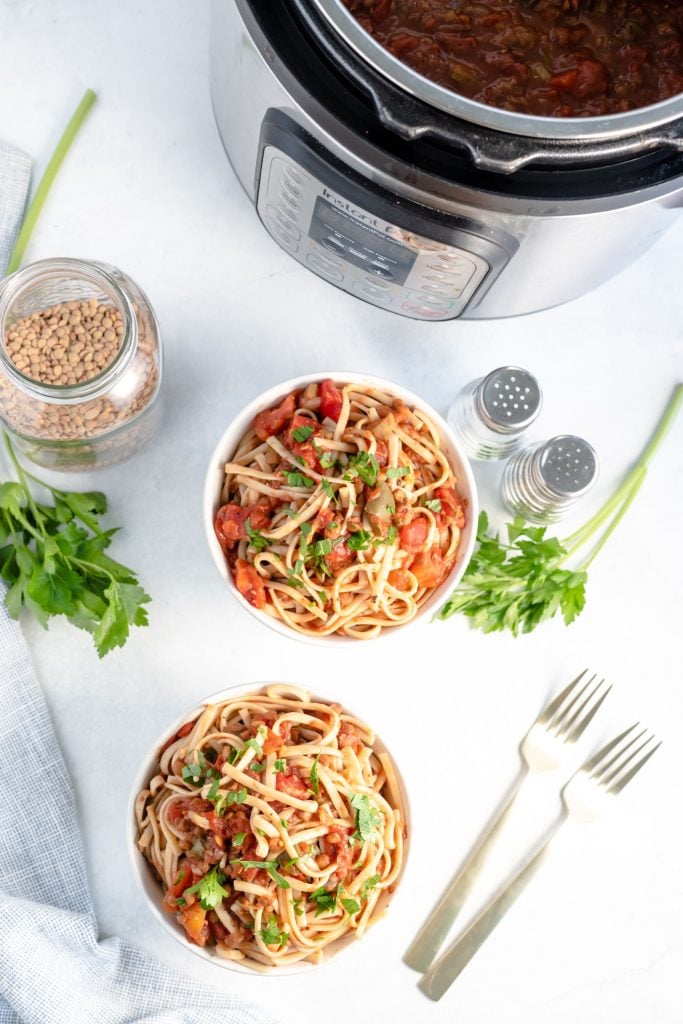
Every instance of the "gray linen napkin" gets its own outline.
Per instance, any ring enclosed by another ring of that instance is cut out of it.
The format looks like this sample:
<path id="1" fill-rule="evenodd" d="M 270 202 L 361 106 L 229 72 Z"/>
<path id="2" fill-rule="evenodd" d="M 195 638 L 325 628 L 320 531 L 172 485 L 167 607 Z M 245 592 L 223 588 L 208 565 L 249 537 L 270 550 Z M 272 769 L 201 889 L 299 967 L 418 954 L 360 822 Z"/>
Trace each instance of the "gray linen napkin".
<path id="1" fill-rule="evenodd" d="M 271 1020 L 250 1004 L 187 979 L 115 937 L 98 942 L 97 927 L 90 898 L 71 784 L 23 636 L 1 602 L 0 607 L 0 1024 L 232 1024 L 271 1024 Z M 5 587 L 0 582 L 0 602 L 4 599 Z"/>
<path id="2" fill-rule="evenodd" d="M 0 278 L 4 273 L 23 215 L 30 180 L 31 160 L 28 155 L 15 147 L 0 141 Z"/>

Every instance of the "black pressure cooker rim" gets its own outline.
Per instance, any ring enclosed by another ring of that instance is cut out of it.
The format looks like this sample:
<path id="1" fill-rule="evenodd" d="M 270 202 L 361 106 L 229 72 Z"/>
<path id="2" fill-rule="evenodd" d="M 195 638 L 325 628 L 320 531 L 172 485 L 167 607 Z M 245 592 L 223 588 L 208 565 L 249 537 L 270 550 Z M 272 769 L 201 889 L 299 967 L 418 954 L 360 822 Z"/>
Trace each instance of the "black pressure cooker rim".
<path id="1" fill-rule="evenodd" d="M 635 192 L 683 175 L 683 153 L 666 145 L 655 134 L 585 146 L 572 142 L 548 140 L 545 146 L 536 139 L 513 136 L 466 122 L 432 108 L 388 82 L 346 45 L 308 0 L 279 0 L 274 6 L 270 0 L 236 0 L 248 22 L 253 22 L 299 89 L 354 132 L 365 137 L 390 156 L 435 176 L 494 195 L 552 199 L 595 197 Z M 683 134 L 683 118 L 674 127 Z"/>

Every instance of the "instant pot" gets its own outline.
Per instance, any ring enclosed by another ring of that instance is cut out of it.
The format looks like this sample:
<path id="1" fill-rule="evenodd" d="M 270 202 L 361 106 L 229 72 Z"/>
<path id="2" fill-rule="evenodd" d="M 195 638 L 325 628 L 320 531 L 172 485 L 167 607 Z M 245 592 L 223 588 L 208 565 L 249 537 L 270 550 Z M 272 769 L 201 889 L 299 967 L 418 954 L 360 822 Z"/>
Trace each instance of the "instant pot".
<path id="1" fill-rule="evenodd" d="M 379 46 L 338 0 L 213 0 L 211 36 L 211 83 L 217 124 L 229 158 L 267 231 L 287 253 L 321 278 L 363 300 L 400 315 L 423 320 L 506 317 L 550 307 L 581 295 L 628 265 L 666 230 L 683 204 L 683 95 L 634 111 L 597 118 L 567 119 L 534 117 L 486 107 L 427 80 Z M 631 300 L 641 305 L 649 301 L 645 289 Z"/>

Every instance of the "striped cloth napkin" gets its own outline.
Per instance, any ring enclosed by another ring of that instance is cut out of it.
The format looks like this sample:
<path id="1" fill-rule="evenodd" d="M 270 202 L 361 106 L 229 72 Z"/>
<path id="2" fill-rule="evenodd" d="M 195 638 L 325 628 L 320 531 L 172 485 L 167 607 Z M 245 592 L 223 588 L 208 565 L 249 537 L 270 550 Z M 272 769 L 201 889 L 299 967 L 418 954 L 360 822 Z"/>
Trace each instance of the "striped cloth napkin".
<path id="1" fill-rule="evenodd" d="M 71 784 L 23 635 L 4 607 L 5 586 L 0 580 L 0 1024 L 268 1024 L 273 1022 L 251 1004 L 191 981 L 116 938 L 100 940 L 89 891 Z M 0 278 L 4 272 L 23 214 L 30 176 L 30 158 L 0 141 Z"/>
<path id="2" fill-rule="evenodd" d="M 0 141 L 0 278 L 4 273 L 22 219 L 29 186 L 31 169 L 31 159 L 27 154 L 15 147 Z"/>

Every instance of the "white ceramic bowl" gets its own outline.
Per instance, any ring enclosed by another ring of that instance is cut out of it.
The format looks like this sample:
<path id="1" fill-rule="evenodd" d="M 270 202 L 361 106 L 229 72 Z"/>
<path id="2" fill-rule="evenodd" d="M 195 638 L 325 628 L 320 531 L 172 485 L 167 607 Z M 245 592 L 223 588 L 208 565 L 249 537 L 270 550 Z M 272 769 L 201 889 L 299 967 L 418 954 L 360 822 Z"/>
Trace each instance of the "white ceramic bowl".
<path id="1" fill-rule="evenodd" d="M 222 959 L 206 948 L 202 948 L 188 941 L 182 928 L 173 914 L 166 913 L 162 908 L 163 890 L 153 868 L 137 847 L 137 826 L 135 816 L 135 804 L 139 793 L 147 787 L 156 770 L 161 749 L 170 737 L 174 736 L 185 722 L 196 717 L 206 705 L 219 703 L 239 695 L 256 693 L 269 685 L 300 685 L 271 682 L 254 682 L 229 687 L 207 697 L 184 713 L 164 731 L 141 766 L 135 778 L 127 810 L 127 843 L 133 872 L 144 899 L 153 915 L 168 934 L 181 944 L 184 949 L 217 966 L 249 975 L 287 976 L 307 972 L 332 961 L 344 948 L 356 941 L 366 942 L 366 937 L 356 940 L 353 931 L 326 947 L 324 960 L 320 964 L 296 963 L 285 967 L 255 969 L 243 966 L 240 962 Z M 411 835 L 410 809 L 404 781 L 391 752 L 376 734 L 374 748 L 381 753 L 388 753 L 394 767 L 400 792 L 401 810 L 406 827 L 406 834 L 402 867 L 391 893 L 383 892 L 376 903 L 379 914 L 388 907 L 401 880 L 409 851 Z M 316 692 L 311 695 L 322 703 L 334 703 L 333 698 Z M 382 921 L 377 921 L 365 935 L 372 934 Z M 344 706 L 346 712 L 364 721 L 362 717 Z"/>
<path id="2" fill-rule="evenodd" d="M 361 384 L 386 391 L 425 413 L 438 427 L 441 433 L 442 447 L 456 475 L 458 492 L 467 502 L 467 522 L 462 532 L 457 561 L 450 574 L 422 605 L 413 619 L 407 625 L 383 629 L 377 639 L 382 639 L 408 627 L 436 608 L 459 582 L 470 560 L 475 545 L 478 514 L 477 492 L 470 464 L 459 442 L 444 419 L 418 396 L 399 385 L 369 375 L 343 371 L 313 373 L 291 379 L 275 386 L 259 395 L 234 418 L 221 437 L 211 457 L 205 479 L 203 507 L 205 529 L 210 551 L 217 568 L 233 596 L 243 608 L 272 629 L 284 636 L 321 646 L 344 645 L 360 642 L 351 638 L 334 635 L 317 637 L 299 633 L 279 620 L 256 609 L 238 591 L 214 530 L 214 523 L 224 479 L 224 466 L 233 456 L 241 439 L 258 413 L 274 406 L 293 390 L 305 388 L 308 384 L 330 378 L 336 382 Z"/>

